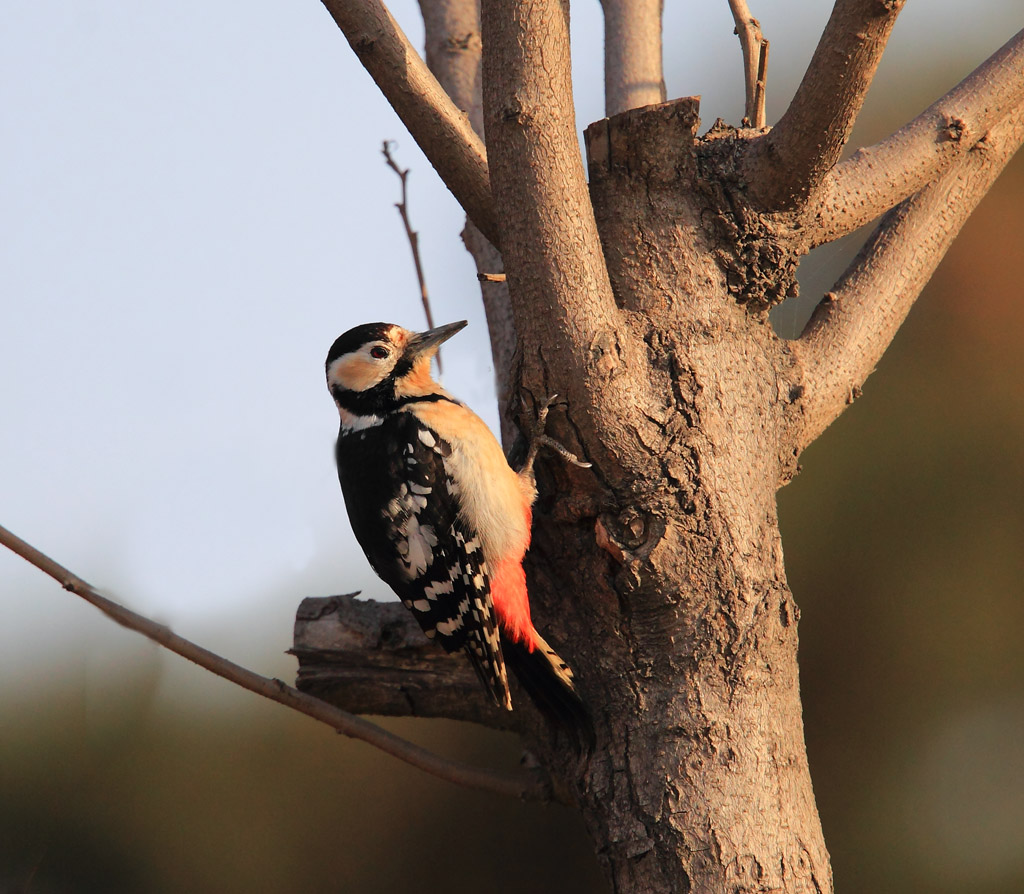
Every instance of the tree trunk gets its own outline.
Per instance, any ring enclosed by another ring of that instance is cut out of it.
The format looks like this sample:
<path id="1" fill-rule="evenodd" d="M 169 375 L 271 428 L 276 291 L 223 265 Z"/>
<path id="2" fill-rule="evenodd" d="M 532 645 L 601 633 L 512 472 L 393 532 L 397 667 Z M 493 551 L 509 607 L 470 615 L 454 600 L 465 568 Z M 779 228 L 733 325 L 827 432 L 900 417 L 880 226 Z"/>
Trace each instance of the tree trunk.
<path id="1" fill-rule="evenodd" d="M 700 139 L 697 99 L 660 103 L 660 2 L 607 2 L 610 117 L 586 129 L 589 187 L 579 160 L 569 67 L 568 4 L 557 0 L 480 0 L 483 102 L 460 100 L 486 132 L 486 169 L 453 111 L 427 91 L 409 114 L 406 79 L 380 80 L 390 53 L 409 55 L 385 29 L 371 71 L 429 155 L 439 121 L 462 161 L 453 173 L 431 158 L 471 217 L 500 249 L 477 264 L 504 265 L 508 287 L 488 311 L 493 339 L 512 363 L 499 371 L 502 392 L 539 402 L 555 391 L 567 402 L 551 419 L 552 434 L 594 466 L 586 472 L 555 459 L 540 460 L 532 545 L 525 564 L 537 627 L 571 666 L 595 721 L 596 745 L 588 755 L 576 755 L 517 692 L 512 723 L 553 779 L 555 791 L 579 807 L 615 892 L 832 892 L 832 878 L 807 766 L 797 668 L 797 607 L 786 582 L 775 495 L 796 474 L 799 453 L 852 401 L 958 230 L 1024 138 L 1024 31 L 954 90 L 891 138 L 843 162 L 838 161 L 903 2 L 839 0 L 790 109 L 773 130 L 714 126 Z M 768 309 L 796 292 L 796 268 L 808 249 L 843 235 L 882 215 L 875 234 L 796 341 L 780 340 L 768 322 Z M 415 673 L 388 675 L 379 699 L 365 686 L 356 698 L 318 669 L 309 626 L 296 640 L 306 684 L 337 703 L 398 713 L 455 716 L 504 727 L 480 701 L 430 696 Z M 422 0 L 431 47 L 450 46 L 431 28 L 476 28 L 473 0 Z M 475 31 L 456 40 L 462 62 L 481 58 Z M 347 660 L 349 677 L 372 646 L 364 643 Z M 324 0 L 343 28 L 342 1 Z M 358 51 L 367 52 L 360 32 L 346 32 Z"/>
<path id="2" fill-rule="evenodd" d="M 697 182 L 697 101 L 683 100 L 669 105 L 628 112 L 587 130 L 591 193 L 615 295 L 647 345 L 655 405 L 637 407 L 649 420 L 633 470 L 597 481 L 604 500 L 597 517 L 570 497 L 539 512 L 529 566 L 545 619 L 583 671 L 586 696 L 600 718 L 602 748 L 581 776 L 580 797 L 589 828 L 619 892 L 738 891 L 830 891 L 830 871 L 806 761 L 796 659 L 798 610 L 786 583 L 775 503 L 775 490 L 795 472 L 795 455 L 779 455 L 800 391 L 790 353 L 767 324 L 766 313 L 730 300 L 728 279 L 712 259 L 735 246 L 707 244 L 700 222 L 715 210 Z M 541 487 L 542 493 L 575 493 L 579 486 L 556 480 Z M 566 556 L 587 573 L 568 583 L 563 572 Z M 761 314 L 762 325 L 749 326 L 751 312 Z"/>

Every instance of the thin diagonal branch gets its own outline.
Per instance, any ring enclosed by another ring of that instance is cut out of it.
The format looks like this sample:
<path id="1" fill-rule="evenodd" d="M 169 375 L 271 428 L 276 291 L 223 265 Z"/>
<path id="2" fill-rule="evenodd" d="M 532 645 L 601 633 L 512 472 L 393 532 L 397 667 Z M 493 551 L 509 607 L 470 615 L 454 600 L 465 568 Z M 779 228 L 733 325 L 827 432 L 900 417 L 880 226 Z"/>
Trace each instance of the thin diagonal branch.
<path id="1" fill-rule="evenodd" d="M 610 117 L 633 108 L 664 102 L 666 95 L 663 69 L 662 30 L 663 0 L 601 0 L 605 25 L 605 114 Z"/>
<path id="2" fill-rule="evenodd" d="M 456 107 L 380 0 L 322 0 L 345 35 L 356 54 L 447 186 L 479 229 L 496 245 L 500 243 L 500 233 L 493 207 L 486 154 L 482 141 L 474 132 L 465 114 Z"/>
<path id="3" fill-rule="evenodd" d="M 768 43 L 763 37 L 759 21 L 751 15 L 746 0 L 728 0 L 734 20 L 736 33 L 740 41 L 743 61 L 745 92 L 745 111 L 744 122 L 746 126 L 758 129 L 765 127 L 764 98 L 764 85 Z"/>
<path id="4" fill-rule="evenodd" d="M 1024 108 L 992 129 L 962 160 L 939 179 L 889 212 L 834 288 L 819 305 L 794 348 L 804 370 L 806 384 L 802 403 L 803 429 L 798 449 L 808 446 L 853 400 L 888 346 L 905 317 L 968 217 L 1024 140 Z"/>
<path id="5" fill-rule="evenodd" d="M 119 624 L 138 633 L 207 670 L 250 691 L 318 720 L 346 736 L 361 740 L 409 764 L 447 781 L 473 788 L 530 800 L 550 800 L 550 786 L 534 777 L 512 775 L 481 769 L 443 758 L 393 734 L 366 720 L 299 691 L 279 680 L 264 677 L 236 664 L 174 633 L 168 628 L 130 610 L 101 595 L 89 584 L 5 528 L 0 527 L 0 543 L 60 583 L 62 587 L 87 601 Z"/>
<path id="6" fill-rule="evenodd" d="M 866 224 L 935 179 L 972 148 L 1001 119 L 1024 103 L 1024 33 L 1023 29 L 959 84 L 918 116 L 884 141 L 861 150 L 835 167 L 826 179 L 809 213 L 816 220 L 814 245 L 827 243 Z"/>
<path id="7" fill-rule="evenodd" d="M 832 13 L 806 72 L 788 109 L 773 130 L 753 143 L 746 164 L 751 197 L 768 211 L 797 207 L 821 182 L 838 160 L 860 110 L 904 0 L 836 0 Z"/>

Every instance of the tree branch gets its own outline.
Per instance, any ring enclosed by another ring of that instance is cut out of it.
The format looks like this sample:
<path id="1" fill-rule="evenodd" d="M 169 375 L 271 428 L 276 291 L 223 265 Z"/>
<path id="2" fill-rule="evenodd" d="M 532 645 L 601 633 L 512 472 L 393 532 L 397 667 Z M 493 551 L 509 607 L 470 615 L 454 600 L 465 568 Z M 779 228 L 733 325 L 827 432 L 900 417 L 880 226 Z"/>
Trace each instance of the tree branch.
<path id="1" fill-rule="evenodd" d="M 486 152 L 481 140 L 474 132 L 465 114 L 458 109 L 438 82 L 380 0 L 322 0 L 325 6 L 345 35 L 356 54 L 447 186 L 479 229 L 496 245 L 501 241 L 491 196 Z"/>
<path id="2" fill-rule="evenodd" d="M 745 0 L 728 0 L 734 20 L 736 33 L 740 41 L 743 60 L 745 92 L 745 113 L 744 122 L 746 126 L 758 129 L 765 127 L 765 104 L 764 83 L 767 60 L 768 41 L 763 38 L 759 21 L 752 16 Z"/>
<path id="3" fill-rule="evenodd" d="M 804 369 L 806 386 L 801 405 L 804 421 L 799 450 L 811 443 L 855 398 L 960 229 L 1024 139 L 1024 107 L 991 130 L 963 159 L 936 181 L 889 212 L 834 288 L 817 307 L 799 340 L 792 345 Z"/>
<path id="4" fill-rule="evenodd" d="M 501 0 L 483 0 L 481 9 L 484 45 L 484 106 L 495 203 L 503 223 L 503 252 L 518 337 L 530 357 L 524 364 L 538 399 L 554 391 L 564 396 L 582 439 L 601 455 L 585 457 L 617 469 L 627 448 L 637 442 L 637 432 L 627 424 L 636 408 L 652 401 L 646 355 L 627 326 L 613 295 L 584 174 L 575 127 L 569 55 L 568 4 L 555 0 L 525 0 L 511 8 Z"/>
<path id="5" fill-rule="evenodd" d="M 887 139 L 873 146 L 858 150 L 853 156 L 836 166 L 826 179 L 809 212 L 816 220 L 813 246 L 830 242 L 864 225 L 935 179 L 984 138 L 987 130 L 1024 102 L 1024 33 L 1023 29 L 952 90 Z"/>
<path id="6" fill-rule="evenodd" d="M 772 131 L 753 142 L 745 165 L 752 198 L 767 210 L 782 210 L 796 207 L 817 188 L 838 160 L 855 122 L 904 0 L 836 0 L 835 6 L 803 79 L 787 111 Z"/>
<path id="7" fill-rule="evenodd" d="M 484 135 L 480 63 L 482 49 L 478 3 L 474 0 L 418 0 L 424 22 L 426 64 L 458 108 L 465 112 L 475 133 L 482 139 Z"/>
<path id="8" fill-rule="evenodd" d="M 355 714 L 446 718 L 467 721 L 498 729 L 514 729 L 517 713 L 500 710 L 483 695 L 478 679 L 462 656 L 451 656 L 427 639 L 411 614 L 398 602 L 384 603 L 371 600 L 357 600 L 353 595 L 304 599 L 297 611 L 292 652 L 299 661 L 297 688 Z"/>
<path id="9" fill-rule="evenodd" d="M 119 624 L 142 635 L 207 670 L 250 691 L 304 714 L 329 726 L 345 736 L 361 740 L 409 764 L 447 781 L 473 788 L 530 800 L 551 800 L 550 785 L 534 776 L 512 775 L 482 769 L 445 759 L 397 736 L 372 723 L 295 689 L 280 680 L 263 677 L 220 656 L 174 633 L 168 628 L 130 610 L 101 595 L 89 584 L 5 528 L 0 527 L 0 543 L 60 583 L 62 587 L 87 601 Z"/>
<path id="10" fill-rule="evenodd" d="M 663 0 L 601 0 L 605 24 L 605 114 L 610 117 L 633 108 L 664 102 L 666 98 L 662 51 L 662 26 Z"/>

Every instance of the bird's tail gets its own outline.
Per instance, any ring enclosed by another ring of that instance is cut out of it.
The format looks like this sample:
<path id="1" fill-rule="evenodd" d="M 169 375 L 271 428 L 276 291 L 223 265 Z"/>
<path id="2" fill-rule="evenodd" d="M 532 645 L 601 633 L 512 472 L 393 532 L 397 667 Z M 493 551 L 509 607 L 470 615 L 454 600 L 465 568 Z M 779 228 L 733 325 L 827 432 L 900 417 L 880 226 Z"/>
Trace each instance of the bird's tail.
<path id="1" fill-rule="evenodd" d="M 590 752 L 594 745 L 594 732 L 591 716 L 576 687 L 572 671 L 550 645 L 533 630 L 533 649 L 525 643 L 502 636 L 502 648 L 506 662 L 533 702 L 552 724 L 565 731 L 572 737 L 579 752 Z"/>

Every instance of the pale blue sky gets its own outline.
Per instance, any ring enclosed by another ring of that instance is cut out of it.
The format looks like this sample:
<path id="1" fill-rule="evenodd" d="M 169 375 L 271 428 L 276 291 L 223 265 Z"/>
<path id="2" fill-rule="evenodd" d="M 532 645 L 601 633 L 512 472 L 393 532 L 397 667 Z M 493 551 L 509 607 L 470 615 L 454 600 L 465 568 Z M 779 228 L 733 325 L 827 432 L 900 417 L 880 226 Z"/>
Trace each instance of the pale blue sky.
<path id="1" fill-rule="evenodd" d="M 396 212 L 397 182 L 379 157 L 381 139 L 396 138 L 399 163 L 412 168 L 411 199 L 438 323 L 467 317 L 472 325 L 445 348 L 446 385 L 494 421 L 492 374 L 473 269 L 458 239 L 462 216 L 355 58 L 319 2 L 151 2 L 9 2 L 0 39 L 0 301 L 0 521 L 98 586 L 192 636 L 247 609 L 260 624 L 240 626 L 232 642 L 254 654 L 288 648 L 292 613 L 300 596 L 362 589 L 385 595 L 351 540 L 332 464 L 336 414 L 324 386 L 322 359 L 337 333 L 374 318 L 422 326 L 413 271 Z M 923 71 L 939 96 L 1019 28 L 1019 0 L 972 4 L 932 0 L 907 5 L 879 78 L 878 107 L 896 122 L 916 114 L 922 103 L 901 97 L 904 83 L 919 89 Z M 719 115 L 736 123 L 742 108 L 739 50 L 725 0 L 684 7 L 669 0 L 665 27 L 669 96 L 702 93 L 705 128 Z M 70 642 L 85 652 L 106 623 L 5 550 L 0 553 L 0 673 L 18 666 L 45 641 L 47 652 Z M 764 2 L 753 4 L 772 43 L 768 118 L 779 116 L 827 18 L 828 3 Z M 600 11 L 595 0 L 573 11 L 580 127 L 601 116 Z M 404 0 L 393 9 L 419 44 L 415 3 Z"/>

